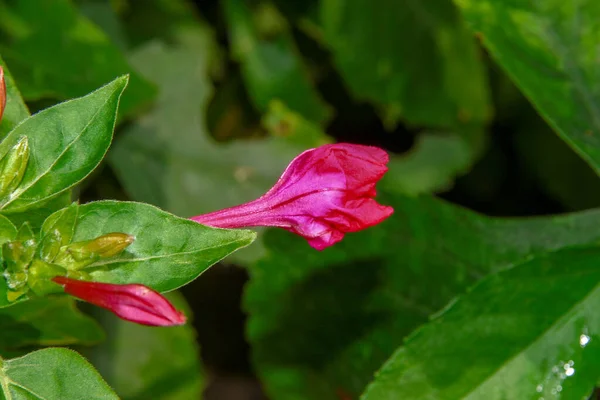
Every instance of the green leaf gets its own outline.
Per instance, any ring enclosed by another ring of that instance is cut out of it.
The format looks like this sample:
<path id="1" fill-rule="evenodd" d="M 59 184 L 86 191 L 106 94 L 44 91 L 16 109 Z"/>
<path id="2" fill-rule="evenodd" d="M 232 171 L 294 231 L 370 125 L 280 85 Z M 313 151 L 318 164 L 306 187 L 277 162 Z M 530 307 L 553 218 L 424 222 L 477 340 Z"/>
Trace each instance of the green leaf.
<path id="1" fill-rule="evenodd" d="M 108 333 L 108 340 L 90 352 L 90 360 L 123 400 L 181 400 L 202 398 L 203 380 L 195 331 L 189 323 L 191 312 L 183 296 L 177 292 L 171 292 L 166 296 L 174 305 L 188 316 L 188 324 L 178 327 L 159 328 L 147 327 L 124 321 L 107 312 L 101 312 L 101 321 Z"/>
<path id="2" fill-rule="evenodd" d="M 0 53 L 11 67 L 16 81 L 24 97 L 28 100 L 37 100 L 45 98 L 64 100 L 85 95 L 116 76 L 130 74 L 131 80 L 129 89 L 123 97 L 121 110 L 123 115 L 127 115 L 151 99 L 155 92 L 154 88 L 133 71 L 119 50 L 99 28 L 77 12 L 75 7 L 70 0 L 55 0 L 50 3 L 44 0 L 31 0 L 24 2 L 0 0 L 0 30 L 5 38 L 0 40 Z"/>
<path id="3" fill-rule="evenodd" d="M 50 199 L 78 183 L 88 175 L 102 160 L 111 142 L 120 97 L 128 81 L 128 77 L 122 77 L 86 96 L 60 104 L 45 110 L 25 120 L 0 143 L 0 156 L 5 155 L 12 146 L 23 136 L 28 136 L 30 152 L 28 165 L 20 185 L 2 205 L 3 213 L 14 213 L 41 206 Z"/>
<path id="4" fill-rule="evenodd" d="M 0 349 L 12 349 L 24 346 L 37 345 L 43 346 L 81 344 L 89 345 L 101 341 L 105 336 L 96 321 L 78 311 L 72 298 L 64 296 L 52 298 L 39 298 L 17 304 L 7 308 L 0 308 Z"/>
<path id="5" fill-rule="evenodd" d="M 189 220 L 177 217 L 147 204 L 129 202 L 107 201 L 98 201 L 79 206 L 75 227 L 71 241 L 76 242 L 94 239 L 102 235 L 115 232 L 126 233 L 135 237 L 135 241 L 121 254 L 108 259 L 102 259 L 85 267 L 84 271 L 90 273 L 95 281 L 119 284 L 137 283 L 149 286 L 158 291 L 170 291 L 188 283 L 200 275 L 206 269 L 236 250 L 250 244 L 255 239 L 255 233 L 247 230 L 230 230 L 210 228 Z M 51 224 L 44 224 L 43 236 Z M 49 221 L 55 221 L 57 216 L 50 216 Z"/>
<path id="6" fill-rule="evenodd" d="M 488 218 L 430 197 L 407 198 L 395 195 L 382 197 L 379 202 L 394 206 L 395 212 L 386 222 L 361 232 L 347 235 L 342 242 L 321 252 L 315 251 L 299 238 L 286 232 L 268 230 L 265 240 L 267 248 L 266 256 L 250 268 L 250 282 L 245 292 L 244 307 L 250 316 L 247 334 L 252 347 L 255 366 L 269 396 L 275 400 L 338 400 L 343 393 L 354 399 L 363 391 L 375 372 L 402 342 L 404 337 L 480 278 L 492 272 L 535 255 L 573 245 L 600 243 L 600 210 L 557 217 L 522 219 Z M 465 351 L 457 360 L 470 361 Z"/>
<path id="7" fill-rule="evenodd" d="M 289 162 L 298 154 L 306 149 L 306 144 L 302 146 L 282 138 L 273 138 L 218 144 L 211 139 L 205 129 L 205 121 L 198 113 L 206 108 L 212 89 L 208 76 L 210 50 L 215 46 L 211 31 L 204 27 L 179 31 L 170 48 L 161 42 L 152 42 L 132 55 L 132 61 L 148 78 L 160 86 L 160 95 L 152 114 L 148 114 L 129 127 L 119 137 L 109 154 L 109 160 L 125 189 L 133 199 L 150 203 L 182 216 L 193 216 L 252 200 L 262 195 L 274 184 Z M 261 249 L 255 243 L 249 251 L 257 252 Z"/>
<path id="8" fill-rule="evenodd" d="M 274 100 L 280 100 L 309 120 L 319 123 L 326 121 L 329 117 L 331 112 L 314 87 L 304 67 L 299 53 L 295 48 L 290 34 L 286 31 L 279 32 L 268 40 L 261 38 L 253 21 L 252 13 L 243 0 L 226 0 L 224 4 L 226 17 L 228 25 L 233 57 L 240 62 L 242 72 L 250 97 L 259 110 L 265 113 L 270 102 Z M 270 13 L 278 13 L 272 7 Z"/>
<path id="9" fill-rule="evenodd" d="M 562 139 L 574 148 L 594 169 L 596 173 L 600 173 L 600 85 L 600 74 L 595 56 L 600 30 L 600 3 L 594 0 L 563 2 L 556 0 L 528 2 L 516 1 L 456 0 L 466 19 L 475 31 L 480 32 L 485 46 L 497 62 L 501 65 Z"/>
<path id="10" fill-rule="evenodd" d="M 3 68 L 6 87 L 7 103 L 0 124 L 0 139 L 4 138 L 16 125 L 25 119 L 30 115 L 29 111 L 23 100 L 19 91 L 15 85 L 14 80 L 6 64 L 0 56 L 0 64 Z"/>
<path id="11" fill-rule="evenodd" d="M 387 1 L 374 7 L 369 0 L 325 0 L 320 2 L 320 9 L 323 39 L 332 52 L 334 62 L 349 88 L 358 99 L 371 101 L 380 109 L 388 125 L 393 125 L 401 118 L 411 124 L 435 127 L 451 127 L 468 122 L 480 124 L 488 120 L 491 110 L 485 69 L 474 41 L 450 0 L 408 1 Z"/>
<path id="12" fill-rule="evenodd" d="M 558 397 L 572 399 L 588 398 L 597 382 L 600 365 L 600 319 L 597 311 L 600 306 L 600 250 L 595 248 L 565 250 L 541 256 L 486 278 L 454 303 L 438 317 L 415 332 L 384 366 L 363 396 L 363 400 L 412 399 L 533 399 Z"/>
<path id="13" fill-rule="evenodd" d="M 85 359 L 71 350 L 59 348 L 50 348 L 33 352 L 18 358 L 6 360 L 0 359 L 0 386 L 3 396 L 7 400 L 35 400 L 46 399 L 79 400 L 83 398 L 91 400 L 118 400 L 117 396 L 101 377 Z"/>

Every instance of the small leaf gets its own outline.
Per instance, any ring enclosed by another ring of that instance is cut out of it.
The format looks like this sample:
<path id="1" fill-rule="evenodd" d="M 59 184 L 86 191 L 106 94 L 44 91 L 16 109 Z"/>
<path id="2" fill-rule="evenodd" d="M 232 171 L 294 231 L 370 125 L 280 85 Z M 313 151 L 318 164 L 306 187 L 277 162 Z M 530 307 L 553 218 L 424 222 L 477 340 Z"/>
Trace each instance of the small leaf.
<path id="1" fill-rule="evenodd" d="M 84 97 L 57 105 L 28 118 L 9 134 L 0 144 L 0 156 L 4 156 L 24 135 L 28 137 L 30 152 L 28 165 L 21 183 L 8 199 L 3 202 L 2 207 L 3 213 L 15 213 L 41 205 L 79 182 L 89 174 L 102 160 L 111 142 L 120 97 L 128 81 L 128 77 L 121 77 L 100 89 Z"/>
<path id="2" fill-rule="evenodd" d="M 587 399 L 598 381 L 598 371 L 600 367 L 600 318 L 597 311 L 600 307 L 600 250 L 596 247 L 564 250 L 538 257 L 484 279 L 467 294 L 461 297 L 439 316 L 416 331 L 385 365 L 361 399 L 367 400 L 483 399 L 495 400 L 552 398 Z"/>
<path id="3" fill-rule="evenodd" d="M 0 359 L 0 389 L 6 399 L 31 400 L 49 399 L 74 400 L 89 399 L 118 400 L 117 396 L 92 366 L 85 359 L 75 352 L 67 349 L 59 348 L 49 348 L 30 353 L 22 357 L 6 360 Z"/>
<path id="4" fill-rule="evenodd" d="M 19 347 L 36 345 L 43 346 L 81 344 L 87 345 L 99 342 L 104 338 L 104 334 L 95 320 L 81 313 L 75 306 L 75 301 L 66 296 L 51 298 L 38 298 L 6 308 L 0 308 L 0 349 L 14 349 Z"/>
<path id="5" fill-rule="evenodd" d="M 462 9 L 465 18 L 476 32 L 480 32 L 485 47 L 510 76 L 561 138 L 571 146 L 600 174 L 600 84 L 600 73 L 596 56 L 600 29 L 600 3 L 596 0 L 583 0 L 564 2 L 559 0 L 527 1 L 456 0 L 456 4 Z"/>
<path id="6" fill-rule="evenodd" d="M 188 283 L 200 275 L 206 269 L 236 250 L 250 244 L 255 239 L 255 233 L 245 230 L 230 230 L 210 228 L 186 219 L 177 217 L 147 204 L 111 201 L 100 201 L 79 206 L 72 242 L 79 242 L 93 239 L 108 233 L 119 232 L 134 236 L 136 240 L 120 254 L 108 259 L 103 259 L 86 266 L 83 270 L 92 276 L 93 280 L 107 283 L 122 284 L 136 283 L 145 285 L 162 292 L 172 290 Z M 57 221 L 56 216 L 50 216 L 50 220 Z M 44 229 L 53 225 L 49 223 L 44 225 Z M 43 230 L 41 235 L 47 235 L 47 231 Z"/>

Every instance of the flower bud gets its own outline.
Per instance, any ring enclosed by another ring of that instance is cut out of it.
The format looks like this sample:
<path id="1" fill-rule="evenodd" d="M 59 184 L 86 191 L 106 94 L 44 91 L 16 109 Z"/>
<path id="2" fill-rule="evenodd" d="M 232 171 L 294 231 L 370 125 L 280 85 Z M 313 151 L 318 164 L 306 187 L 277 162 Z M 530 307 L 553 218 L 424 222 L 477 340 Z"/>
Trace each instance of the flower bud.
<path id="1" fill-rule="evenodd" d="M 2 119 L 3 114 L 6 104 L 6 87 L 3 68 L 0 65 L 0 122 Z"/>
<path id="2" fill-rule="evenodd" d="M 374 198 L 376 194 L 375 186 L 387 170 L 387 164 L 389 157 L 385 151 L 376 147 L 339 143 L 325 145 L 305 151 L 292 161 L 274 186 L 264 195 L 258 199 L 241 205 L 190 218 L 195 221 L 210 226 L 224 228 L 238 228 L 254 226 L 266 226 L 279 227 L 304 237 L 312 247 L 321 250 L 340 241 L 346 233 L 358 231 L 382 222 L 393 213 L 392 207 L 379 205 Z"/>
<path id="3" fill-rule="evenodd" d="M 23 136 L 8 152 L 0 161 L 0 198 L 7 196 L 15 190 L 21 182 L 27 166 L 29 157 L 29 151 L 28 140 L 26 136 Z"/>
<path id="4" fill-rule="evenodd" d="M 119 254 L 135 240 L 133 236 L 123 233 L 115 232 L 103 235 L 94 239 L 82 242 L 77 242 L 67 246 L 65 250 L 73 259 L 79 263 L 83 263 L 84 266 L 96 261 L 100 259 L 113 257 Z"/>
<path id="5" fill-rule="evenodd" d="M 53 278 L 54 282 L 63 286 L 65 292 L 80 299 L 108 310 L 112 312 L 122 319 L 148 326 L 168 326 L 184 324 L 186 320 L 185 316 L 174 308 L 169 301 L 160 294 L 143 285 L 135 284 L 120 285 L 85 281 L 73 279 L 63 276 Z"/>

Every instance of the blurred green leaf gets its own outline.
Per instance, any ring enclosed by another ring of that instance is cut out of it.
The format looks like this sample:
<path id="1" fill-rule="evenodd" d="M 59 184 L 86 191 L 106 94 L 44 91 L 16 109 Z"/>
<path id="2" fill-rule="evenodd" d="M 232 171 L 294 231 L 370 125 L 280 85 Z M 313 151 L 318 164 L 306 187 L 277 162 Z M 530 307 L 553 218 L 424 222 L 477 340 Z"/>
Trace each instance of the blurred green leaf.
<path id="1" fill-rule="evenodd" d="M 96 321 L 78 311 L 73 299 L 65 296 L 57 298 L 39 298 L 16 304 L 10 307 L 0 309 L 0 349 L 12 349 L 24 346 L 37 345 L 45 346 L 79 344 L 92 344 L 101 341 L 105 336 Z"/>
<path id="2" fill-rule="evenodd" d="M 64 100 L 84 95 L 120 75 L 129 73 L 131 77 L 129 89 L 123 97 L 121 110 L 123 115 L 127 115 L 151 99 L 155 93 L 155 89 L 132 70 L 119 50 L 100 29 L 80 14 L 70 0 L 54 0 L 50 2 L 43 0 L 12 1 L 0 0 L 0 53 L 9 65 L 21 92 L 26 100 L 37 100 L 45 98 Z"/>
<path id="3" fill-rule="evenodd" d="M 250 244 L 255 239 L 255 234 L 247 230 L 231 230 L 210 228 L 189 220 L 177 217 L 147 204 L 129 202 L 107 201 L 98 201 L 79 206 L 75 227 L 71 241 L 79 242 L 93 239 L 105 234 L 115 232 L 126 233 L 135 237 L 135 241 L 121 254 L 108 259 L 102 259 L 85 267 L 85 272 L 89 272 L 95 281 L 119 284 L 140 283 L 161 292 L 173 290 L 188 283 L 200 275 L 206 269 L 236 250 Z M 52 215 L 44 225 L 43 234 L 70 208 Z"/>
<path id="4" fill-rule="evenodd" d="M 585 0 L 566 2 L 556 0 L 529 2 L 516 1 L 456 0 L 457 4 L 463 9 L 464 15 L 474 30 L 480 32 L 485 46 L 498 63 L 502 66 L 562 139 L 574 148 L 592 167 L 596 172 L 600 174 L 600 84 L 600 71 L 597 67 L 597 48 L 600 31 L 600 3 L 594 0 Z"/>
<path id="5" fill-rule="evenodd" d="M 363 396 L 363 400 L 422 399 L 531 399 L 550 398 L 587 399 L 597 382 L 600 365 L 600 319 L 597 311 L 600 306 L 600 268 L 600 250 L 596 248 L 570 249 L 537 257 L 484 279 L 467 294 L 461 297 L 439 316 L 415 332 L 384 366 Z"/>
<path id="6" fill-rule="evenodd" d="M 118 139 L 109 154 L 109 160 L 125 189 L 133 199 L 154 204 L 178 215 L 188 217 L 216 210 L 255 199 L 263 194 L 274 184 L 289 162 L 307 147 L 297 145 L 285 138 L 274 138 L 238 141 L 219 145 L 210 138 L 205 129 L 205 121 L 202 114 L 213 88 L 208 78 L 210 52 L 215 46 L 210 29 L 199 26 L 194 29 L 188 28 L 178 34 L 178 40 L 170 46 L 158 41 L 150 43 L 132 55 L 132 61 L 148 78 L 160 85 L 160 94 L 153 112 L 142 117 L 128 128 Z M 249 250 L 256 253 L 246 256 L 252 258 L 260 249 L 255 242 Z"/>
<path id="7" fill-rule="evenodd" d="M 329 117 L 331 112 L 329 108 L 323 101 L 314 87 L 298 53 L 294 46 L 291 36 L 285 29 L 277 33 L 268 39 L 260 37 L 251 12 L 243 0 L 225 0 L 224 5 L 226 18 L 228 24 L 232 55 L 241 65 L 242 72 L 250 97 L 261 112 L 266 112 L 269 103 L 274 100 L 279 100 L 309 120 L 319 123 L 325 122 Z M 271 8 L 271 13 L 276 13 L 275 9 Z"/>
<path id="8" fill-rule="evenodd" d="M 491 111 L 486 72 L 473 38 L 466 28 L 450 0 L 408 1 L 386 1 L 374 4 L 368 0 L 325 0 L 320 2 L 323 42 L 331 49 L 334 62 L 354 96 L 374 103 L 380 110 L 388 126 L 393 125 L 401 118 L 411 124 L 432 127 L 453 127 L 465 123 L 483 124 L 490 118 Z"/>
<path id="9" fill-rule="evenodd" d="M 55 196 L 75 185 L 89 174 L 102 160 L 111 143 L 120 97 L 128 81 L 127 77 L 122 77 L 86 96 L 57 105 L 28 118 L 9 134 L 0 144 L 0 155 L 4 156 L 19 140 L 26 136 L 29 143 L 30 153 L 26 171 L 20 184 L 10 196 L 3 201 L 1 207 L 3 213 L 16 213 L 42 205 Z"/>
<path id="10" fill-rule="evenodd" d="M 56 399 L 67 400 L 81 400 L 83 395 L 87 399 L 118 400 L 117 396 L 87 361 L 77 353 L 67 349 L 55 348 L 49 348 L 30 353 L 22 357 L 11 359 L 0 359 L 0 395 L 9 400 L 13 399 L 24 400 Z"/>
<path id="11" fill-rule="evenodd" d="M 2 139 L 19 123 L 25 119 L 30 115 L 29 111 L 23 100 L 19 91 L 15 84 L 8 67 L 0 56 L 0 65 L 3 67 L 6 87 L 7 103 L 0 124 L 0 139 Z"/>
<path id="12" fill-rule="evenodd" d="M 383 223 L 360 233 L 348 234 L 342 242 L 321 252 L 314 251 L 303 241 L 286 232 L 268 231 L 265 238 L 267 249 L 265 257 L 250 268 L 251 281 L 246 290 L 244 305 L 250 316 L 247 332 L 253 351 L 255 365 L 269 396 L 274 400 L 337 400 L 345 395 L 353 399 L 362 392 L 378 368 L 403 343 L 403 338 L 476 281 L 489 273 L 535 255 L 577 244 L 594 244 L 600 242 L 600 210 L 555 217 L 524 219 L 502 219 L 485 217 L 430 197 L 407 198 L 395 195 L 381 197 L 380 202 L 395 207 L 395 214 Z M 456 362 L 469 363 L 470 352 L 465 350 Z M 443 366 L 461 371 L 456 365 L 447 363 Z M 466 335 L 464 341 L 477 338 Z M 567 292 L 568 284 L 560 287 Z"/>
<path id="13" fill-rule="evenodd" d="M 101 312 L 101 322 L 107 331 L 108 340 L 90 352 L 90 360 L 123 400 L 197 400 L 201 398 L 204 384 L 199 358 L 200 356 L 195 333 L 191 323 L 191 312 L 183 296 L 177 292 L 171 292 L 166 296 L 174 305 L 188 316 L 188 323 L 184 326 L 163 328 L 147 327 L 121 320 L 107 312 Z"/>

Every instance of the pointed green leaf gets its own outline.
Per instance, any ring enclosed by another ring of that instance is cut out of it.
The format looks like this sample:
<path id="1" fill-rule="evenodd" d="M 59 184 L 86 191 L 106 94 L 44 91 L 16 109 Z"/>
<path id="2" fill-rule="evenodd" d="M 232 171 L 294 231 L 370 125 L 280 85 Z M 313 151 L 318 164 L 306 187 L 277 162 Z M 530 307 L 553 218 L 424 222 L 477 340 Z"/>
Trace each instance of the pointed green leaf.
<path id="1" fill-rule="evenodd" d="M 395 195 L 381 197 L 381 203 L 392 205 L 396 211 L 388 221 L 359 233 L 349 234 L 339 243 L 321 252 L 314 251 L 303 240 L 287 232 L 269 231 L 264 238 L 267 249 L 265 257 L 250 268 L 250 282 L 245 292 L 244 305 L 250 316 L 247 332 L 258 374 L 270 398 L 277 400 L 338 400 L 341 395 L 357 398 L 381 366 L 403 342 L 403 338 L 479 279 L 494 271 L 536 255 L 573 245 L 600 243 L 600 210 L 555 217 L 524 219 L 489 218 L 429 197 L 407 198 Z M 456 360 L 469 361 L 466 350 Z"/>
<path id="2" fill-rule="evenodd" d="M 4 213 L 16 213 L 42 204 L 81 181 L 98 165 L 104 156 L 111 142 L 120 97 L 128 81 L 128 77 L 122 77 L 86 96 L 54 106 L 26 119 L 0 143 L 0 156 L 4 156 L 13 145 L 23 136 L 28 136 L 30 151 L 29 162 L 23 178 L 19 186 L 9 198 L 5 199 L 1 207 Z"/>
<path id="3" fill-rule="evenodd" d="M 0 360 L 0 392 L 5 400 L 40 400 L 44 399 L 77 400 L 118 400 L 117 396 L 88 362 L 76 352 L 67 349 L 57 348 L 51 348 L 33 352 L 19 358 Z"/>
<path id="4" fill-rule="evenodd" d="M 79 206 L 75 228 L 71 241 L 76 242 L 94 239 L 102 235 L 115 232 L 126 233 L 135 237 L 135 241 L 120 254 L 111 258 L 103 259 L 86 266 L 83 271 L 90 273 L 94 280 L 103 282 L 120 284 L 137 283 L 149 286 L 161 292 L 173 290 L 188 283 L 200 275 L 206 269 L 236 250 L 248 245 L 255 239 L 255 233 L 247 230 L 227 230 L 207 227 L 186 219 L 180 218 L 149 205 L 140 203 L 111 201 L 100 201 Z M 54 215 L 48 218 L 54 220 Z M 44 228 L 50 226 L 45 223 Z M 42 235 L 48 233 L 43 230 Z"/>
<path id="5" fill-rule="evenodd" d="M 583 0 L 564 2 L 559 0 L 525 1 L 456 0 L 466 19 L 475 31 L 480 32 L 485 46 L 496 60 L 501 65 L 562 139 L 570 145 L 600 174 L 600 84 L 600 73 L 596 56 L 600 29 L 600 2 L 593 0 Z"/>
<path id="6" fill-rule="evenodd" d="M 600 271 L 600 250 L 596 247 L 585 249 L 570 249 L 538 257 L 486 278 L 478 284 L 467 294 L 461 297 L 439 316 L 416 331 L 385 365 L 361 399 L 367 400 L 484 399 L 490 400 L 555 398 L 572 399 L 587 399 L 597 382 L 600 365 Z"/>

